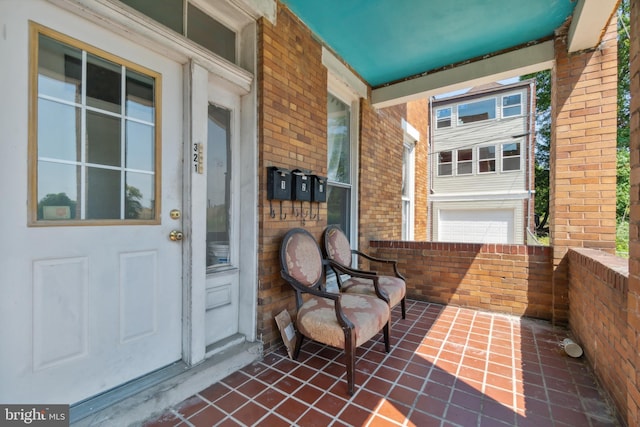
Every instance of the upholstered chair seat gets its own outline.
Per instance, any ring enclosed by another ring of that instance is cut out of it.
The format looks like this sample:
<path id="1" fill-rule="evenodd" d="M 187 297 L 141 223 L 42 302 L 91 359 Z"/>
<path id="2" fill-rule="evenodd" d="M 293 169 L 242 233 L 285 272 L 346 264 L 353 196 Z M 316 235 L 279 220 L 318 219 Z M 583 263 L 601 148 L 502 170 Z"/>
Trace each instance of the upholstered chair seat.
<path id="1" fill-rule="evenodd" d="M 311 296 L 298 310 L 296 325 L 302 334 L 318 342 L 341 349 L 345 349 L 345 337 L 341 326 L 337 319 L 333 302 L 323 297 Z M 341 295 L 341 308 L 344 315 L 353 325 L 356 347 L 358 347 L 371 339 L 383 328 L 388 320 L 389 308 L 385 301 L 374 296 L 351 294 Z"/>

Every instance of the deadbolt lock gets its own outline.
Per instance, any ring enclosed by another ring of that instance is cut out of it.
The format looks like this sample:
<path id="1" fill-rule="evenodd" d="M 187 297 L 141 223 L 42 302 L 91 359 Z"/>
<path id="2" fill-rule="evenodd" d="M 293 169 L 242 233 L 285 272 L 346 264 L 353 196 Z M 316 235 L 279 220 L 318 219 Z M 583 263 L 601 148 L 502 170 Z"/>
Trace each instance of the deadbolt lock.
<path id="1" fill-rule="evenodd" d="M 169 235 L 170 240 L 173 241 L 179 241 L 183 240 L 183 233 L 180 231 L 176 230 L 172 230 Z"/>
<path id="2" fill-rule="evenodd" d="M 170 215 L 171 219 L 175 219 L 176 220 L 180 218 L 181 217 L 181 213 L 180 210 L 176 209 L 174 209 L 170 211 Z"/>

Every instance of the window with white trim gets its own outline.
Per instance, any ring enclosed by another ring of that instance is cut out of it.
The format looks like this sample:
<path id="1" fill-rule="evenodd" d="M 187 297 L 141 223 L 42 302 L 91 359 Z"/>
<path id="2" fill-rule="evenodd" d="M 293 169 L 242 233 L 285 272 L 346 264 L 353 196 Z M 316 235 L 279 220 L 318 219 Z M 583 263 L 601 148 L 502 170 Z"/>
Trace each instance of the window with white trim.
<path id="1" fill-rule="evenodd" d="M 522 114 L 521 94 L 510 94 L 502 97 L 502 117 L 518 116 Z"/>
<path id="2" fill-rule="evenodd" d="M 502 145 L 502 171 L 517 171 L 521 169 L 521 143 L 507 143 Z"/>
<path id="3" fill-rule="evenodd" d="M 484 146 L 478 148 L 478 173 L 491 173 L 496 172 L 496 146 Z"/>
<path id="4" fill-rule="evenodd" d="M 456 157 L 456 175 L 469 175 L 473 173 L 473 149 L 469 148 L 470 149 L 461 149 L 457 150 Z"/>
<path id="5" fill-rule="evenodd" d="M 413 224 L 414 220 L 415 192 L 415 141 L 405 141 L 403 149 L 402 182 L 402 240 L 410 240 L 414 238 L 414 228 Z"/>
<path id="6" fill-rule="evenodd" d="M 453 151 L 442 151 L 438 153 L 438 176 L 449 176 L 453 175 Z"/>
<path id="7" fill-rule="evenodd" d="M 437 109 L 436 112 L 436 128 L 438 129 L 451 127 L 451 112 L 452 110 L 450 106 L 445 108 Z"/>
<path id="8" fill-rule="evenodd" d="M 351 164 L 352 159 L 351 150 L 352 131 L 351 122 L 351 110 L 350 106 L 333 95 L 329 93 L 327 106 L 328 116 L 328 156 L 327 217 L 328 225 L 334 224 L 339 225 L 346 235 L 350 236 L 351 224 L 352 169 Z"/>
<path id="9" fill-rule="evenodd" d="M 458 123 L 459 125 L 481 121 L 495 119 L 496 115 L 496 98 L 490 98 L 472 102 L 459 104 L 457 108 L 458 114 Z"/>

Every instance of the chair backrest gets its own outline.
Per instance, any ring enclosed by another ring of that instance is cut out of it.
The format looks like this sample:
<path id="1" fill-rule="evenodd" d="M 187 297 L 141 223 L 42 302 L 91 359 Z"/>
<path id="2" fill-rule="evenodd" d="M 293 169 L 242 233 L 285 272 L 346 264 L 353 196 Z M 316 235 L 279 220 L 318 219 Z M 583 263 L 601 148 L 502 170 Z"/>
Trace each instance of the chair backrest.
<path id="1" fill-rule="evenodd" d="M 350 244 L 344 232 L 336 225 L 330 225 L 325 229 L 324 236 L 324 243 L 328 258 L 348 267 L 351 267 L 352 261 L 352 257 Z"/>
<path id="2" fill-rule="evenodd" d="M 310 287 L 316 287 L 322 282 L 323 268 L 322 255 L 318 244 L 313 236 L 306 230 L 299 228 L 295 228 L 288 231 L 285 235 L 282 242 L 280 250 L 280 259 L 283 270 L 290 276 L 300 283 Z"/>

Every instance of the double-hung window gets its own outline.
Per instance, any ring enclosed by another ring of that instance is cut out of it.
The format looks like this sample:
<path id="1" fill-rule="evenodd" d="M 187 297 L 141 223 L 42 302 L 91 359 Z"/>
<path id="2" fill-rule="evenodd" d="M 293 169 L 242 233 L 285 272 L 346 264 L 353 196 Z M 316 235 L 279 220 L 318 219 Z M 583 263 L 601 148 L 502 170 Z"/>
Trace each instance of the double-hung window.
<path id="1" fill-rule="evenodd" d="M 496 172 L 496 146 L 484 146 L 478 148 L 478 173 L 487 173 Z"/>
<path id="2" fill-rule="evenodd" d="M 330 93 L 328 99 L 328 172 L 327 205 L 328 225 L 335 224 L 340 226 L 347 236 L 350 236 L 351 224 L 352 172 L 351 164 L 352 160 L 352 142 L 351 109 L 349 105 Z"/>
<path id="3" fill-rule="evenodd" d="M 521 169 L 521 143 L 507 143 L 502 145 L 502 171 L 517 171 Z"/>
<path id="4" fill-rule="evenodd" d="M 513 94 L 511 95 L 507 95 L 502 97 L 502 117 L 521 116 L 522 112 L 521 94 Z"/>
<path id="5" fill-rule="evenodd" d="M 469 148 L 470 149 L 458 149 L 456 157 L 457 160 L 456 165 L 456 175 L 468 175 L 473 173 L 473 149 Z"/>
<path id="6" fill-rule="evenodd" d="M 438 176 L 449 176 L 453 175 L 453 151 L 440 151 L 437 156 L 438 160 Z"/>
<path id="7" fill-rule="evenodd" d="M 402 240 L 411 240 L 414 236 L 414 220 L 415 192 L 414 188 L 415 176 L 415 146 L 413 141 L 405 141 L 403 151 L 402 186 Z"/>
<path id="8" fill-rule="evenodd" d="M 436 128 L 438 129 L 451 127 L 451 107 L 446 107 L 448 108 L 443 108 L 436 110 Z"/>

